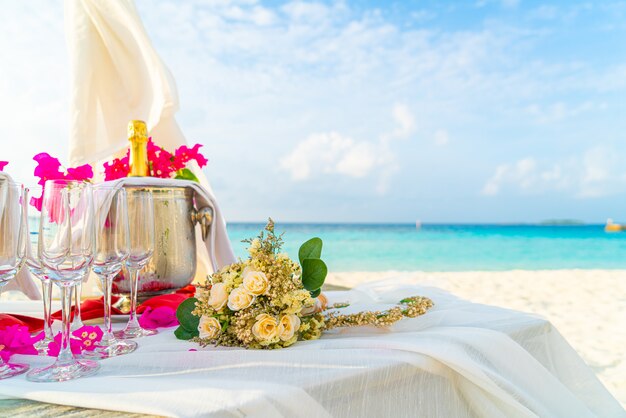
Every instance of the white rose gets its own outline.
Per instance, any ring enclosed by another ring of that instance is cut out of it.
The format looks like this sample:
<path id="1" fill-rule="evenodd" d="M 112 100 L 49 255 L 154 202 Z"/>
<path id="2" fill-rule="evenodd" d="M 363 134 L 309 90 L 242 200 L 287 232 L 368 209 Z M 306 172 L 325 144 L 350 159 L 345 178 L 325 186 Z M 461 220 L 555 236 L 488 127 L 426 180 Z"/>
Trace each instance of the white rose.
<path id="1" fill-rule="evenodd" d="M 267 314 L 261 314 L 256 317 L 256 321 L 252 328 L 252 333 L 258 340 L 263 341 L 269 341 L 274 339 L 282 333 L 282 326 L 274 317 Z"/>
<path id="2" fill-rule="evenodd" d="M 228 307 L 234 311 L 238 311 L 246 308 L 250 306 L 255 300 L 255 296 L 248 293 L 244 288 L 240 286 L 232 291 L 228 297 Z"/>
<path id="3" fill-rule="evenodd" d="M 202 338 L 215 339 L 221 332 L 221 324 L 216 318 L 203 316 L 200 319 L 198 327 L 199 337 Z"/>
<path id="4" fill-rule="evenodd" d="M 247 267 L 244 271 L 243 281 L 242 285 L 245 290 L 249 293 L 256 296 L 266 294 L 270 287 L 270 283 L 265 274 L 265 273 L 258 271 L 247 270 Z"/>
<path id="5" fill-rule="evenodd" d="M 211 286 L 208 303 L 215 311 L 219 311 L 224 307 L 227 302 L 229 296 L 226 290 L 226 287 L 224 283 L 216 283 Z"/>
<path id="6" fill-rule="evenodd" d="M 301 320 L 297 315 L 293 314 L 283 315 L 280 320 L 280 324 L 283 328 L 279 336 L 282 341 L 287 341 L 291 339 L 294 335 L 296 331 L 300 328 Z"/>

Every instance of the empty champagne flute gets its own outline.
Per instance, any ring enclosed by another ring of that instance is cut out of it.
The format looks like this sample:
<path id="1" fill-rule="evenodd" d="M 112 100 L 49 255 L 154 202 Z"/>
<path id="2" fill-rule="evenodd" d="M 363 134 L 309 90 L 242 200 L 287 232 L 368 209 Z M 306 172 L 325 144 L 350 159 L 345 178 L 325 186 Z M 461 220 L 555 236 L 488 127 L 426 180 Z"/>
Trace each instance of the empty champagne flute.
<path id="1" fill-rule="evenodd" d="M 114 277 L 121 271 L 130 254 L 130 238 L 126 191 L 122 188 L 113 188 L 109 186 L 100 185 L 94 188 L 94 199 L 96 219 L 96 242 L 93 266 L 93 270 L 101 281 L 101 287 L 104 293 L 104 336 L 95 351 L 82 353 L 92 358 L 107 358 L 133 352 L 137 347 L 137 342 L 121 339 L 116 339 L 112 332 L 111 315 L 111 290 Z"/>
<path id="2" fill-rule="evenodd" d="M 96 361 L 82 359 L 77 360 L 72 353 L 70 343 L 70 328 L 71 296 L 74 286 L 86 277 L 93 261 L 94 243 L 94 221 L 92 188 L 89 183 L 65 180 L 49 180 L 45 182 L 39 233 L 39 257 L 44 268 L 55 285 L 60 288 L 62 301 L 62 334 L 60 350 L 55 362 L 47 367 L 32 370 L 25 376 L 28 380 L 36 382 L 53 382 L 64 381 L 95 374 L 100 366 Z"/>
<path id="3" fill-rule="evenodd" d="M 35 205 L 41 195 L 42 191 L 41 187 L 27 187 L 24 192 L 24 196 L 29 239 L 26 244 L 26 263 L 30 272 L 41 282 L 42 288 L 43 308 L 44 330 L 44 338 L 34 345 L 40 355 L 47 355 L 49 342 L 52 342 L 54 337 L 51 326 L 51 311 L 52 283 L 39 258 L 38 248 L 39 244 L 39 230 L 40 216 L 30 216 L 31 213 L 39 215 L 39 211 Z M 34 198 L 29 200 L 29 196 Z"/>
<path id="4" fill-rule="evenodd" d="M 23 213 L 25 200 L 23 196 L 23 186 L 14 183 L 0 173 L 0 292 L 5 285 L 16 276 L 23 263 L 26 249 L 25 240 L 26 242 L 24 219 Z M 0 356 L 0 380 L 21 374 L 27 371 L 29 366 L 21 364 L 4 362 Z"/>
<path id="5" fill-rule="evenodd" d="M 139 272 L 147 265 L 153 255 L 155 244 L 154 219 L 154 209 L 152 193 L 144 189 L 128 189 L 127 195 L 130 241 L 130 254 L 126 262 L 126 266 L 130 273 L 131 285 L 129 321 L 124 329 L 115 333 L 117 338 L 135 338 L 157 334 L 157 330 L 148 330 L 141 327 L 138 321 L 136 312 L 139 276 Z"/>

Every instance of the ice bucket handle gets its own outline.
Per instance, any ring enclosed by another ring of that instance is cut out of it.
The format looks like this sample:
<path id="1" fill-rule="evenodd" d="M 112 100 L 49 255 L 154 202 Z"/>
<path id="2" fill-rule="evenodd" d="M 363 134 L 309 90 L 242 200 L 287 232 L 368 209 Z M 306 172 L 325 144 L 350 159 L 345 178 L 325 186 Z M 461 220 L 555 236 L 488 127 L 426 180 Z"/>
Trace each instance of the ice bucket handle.
<path id="1" fill-rule="evenodd" d="M 206 240 L 208 236 L 213 219 L 213 210 L 209 207 L 205 207 L 198 210 L 192 209 L 191 214 L 191 219 L 193 224 L 199 223 L 201 227 L 202 239 Z"/>

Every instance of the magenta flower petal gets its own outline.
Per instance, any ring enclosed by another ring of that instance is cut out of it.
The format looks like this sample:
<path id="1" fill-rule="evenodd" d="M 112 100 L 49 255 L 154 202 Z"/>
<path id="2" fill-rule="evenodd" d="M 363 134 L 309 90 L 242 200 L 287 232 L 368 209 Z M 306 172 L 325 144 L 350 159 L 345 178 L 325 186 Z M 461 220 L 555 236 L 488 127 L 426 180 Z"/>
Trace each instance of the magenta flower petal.
<path id="1" fill-rule="evenodd" d="M 4 161 L 0 161 L 0 170 L 1 172 L 4 168 L 8 163 L 9 162 Z"/>
<path id="2" fill-rule="evenodd" d="M 138 321 L 142 327 L 148 329 L 152 329 L 178 326 L 178 321 L 176 317 L 176 311 L 167 305 L 155 308 L 147 307 Z"/>
<path id="3" fill-rule="evenodd" d="M 8 361 L 13 354 L 32 355 L 37 355 L 37 351 L 34 347 L 35 343 L 42 339 L 38 336 L 34 337 L 31 336 L 26 326 L 14 325 L 0 330 L 0 355 L 4 361 Z"/>

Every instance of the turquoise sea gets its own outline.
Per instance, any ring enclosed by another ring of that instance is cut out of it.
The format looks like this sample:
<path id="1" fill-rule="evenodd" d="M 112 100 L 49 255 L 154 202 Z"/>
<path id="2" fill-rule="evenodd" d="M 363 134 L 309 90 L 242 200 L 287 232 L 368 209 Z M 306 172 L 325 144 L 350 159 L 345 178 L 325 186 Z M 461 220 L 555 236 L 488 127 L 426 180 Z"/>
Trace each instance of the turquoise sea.
<path id="1" fill-rule="evenodd" d="M 330 271 L 376 271 L 395 270 L 454 271 L 526 269 L 626 269 L 626 233 L 604 233 L 604 225 L 558 226 L 528 225 L 458 225 L 424 224 L 418 230 L 414 224 L 309 224 L 285 223 L 277 225 L 277 232 L 284 232 L 285 250 L 295 259 L 300 244 L 313 236 L 321 237 L 324 242 L 323 259 L 327 262 Z M 247 223 L 229 223 L 228 231 L 238 256 L 245 257 L 246 244 L 240 243 L 242 239 L 256 236 L 264 225 Z"/>

